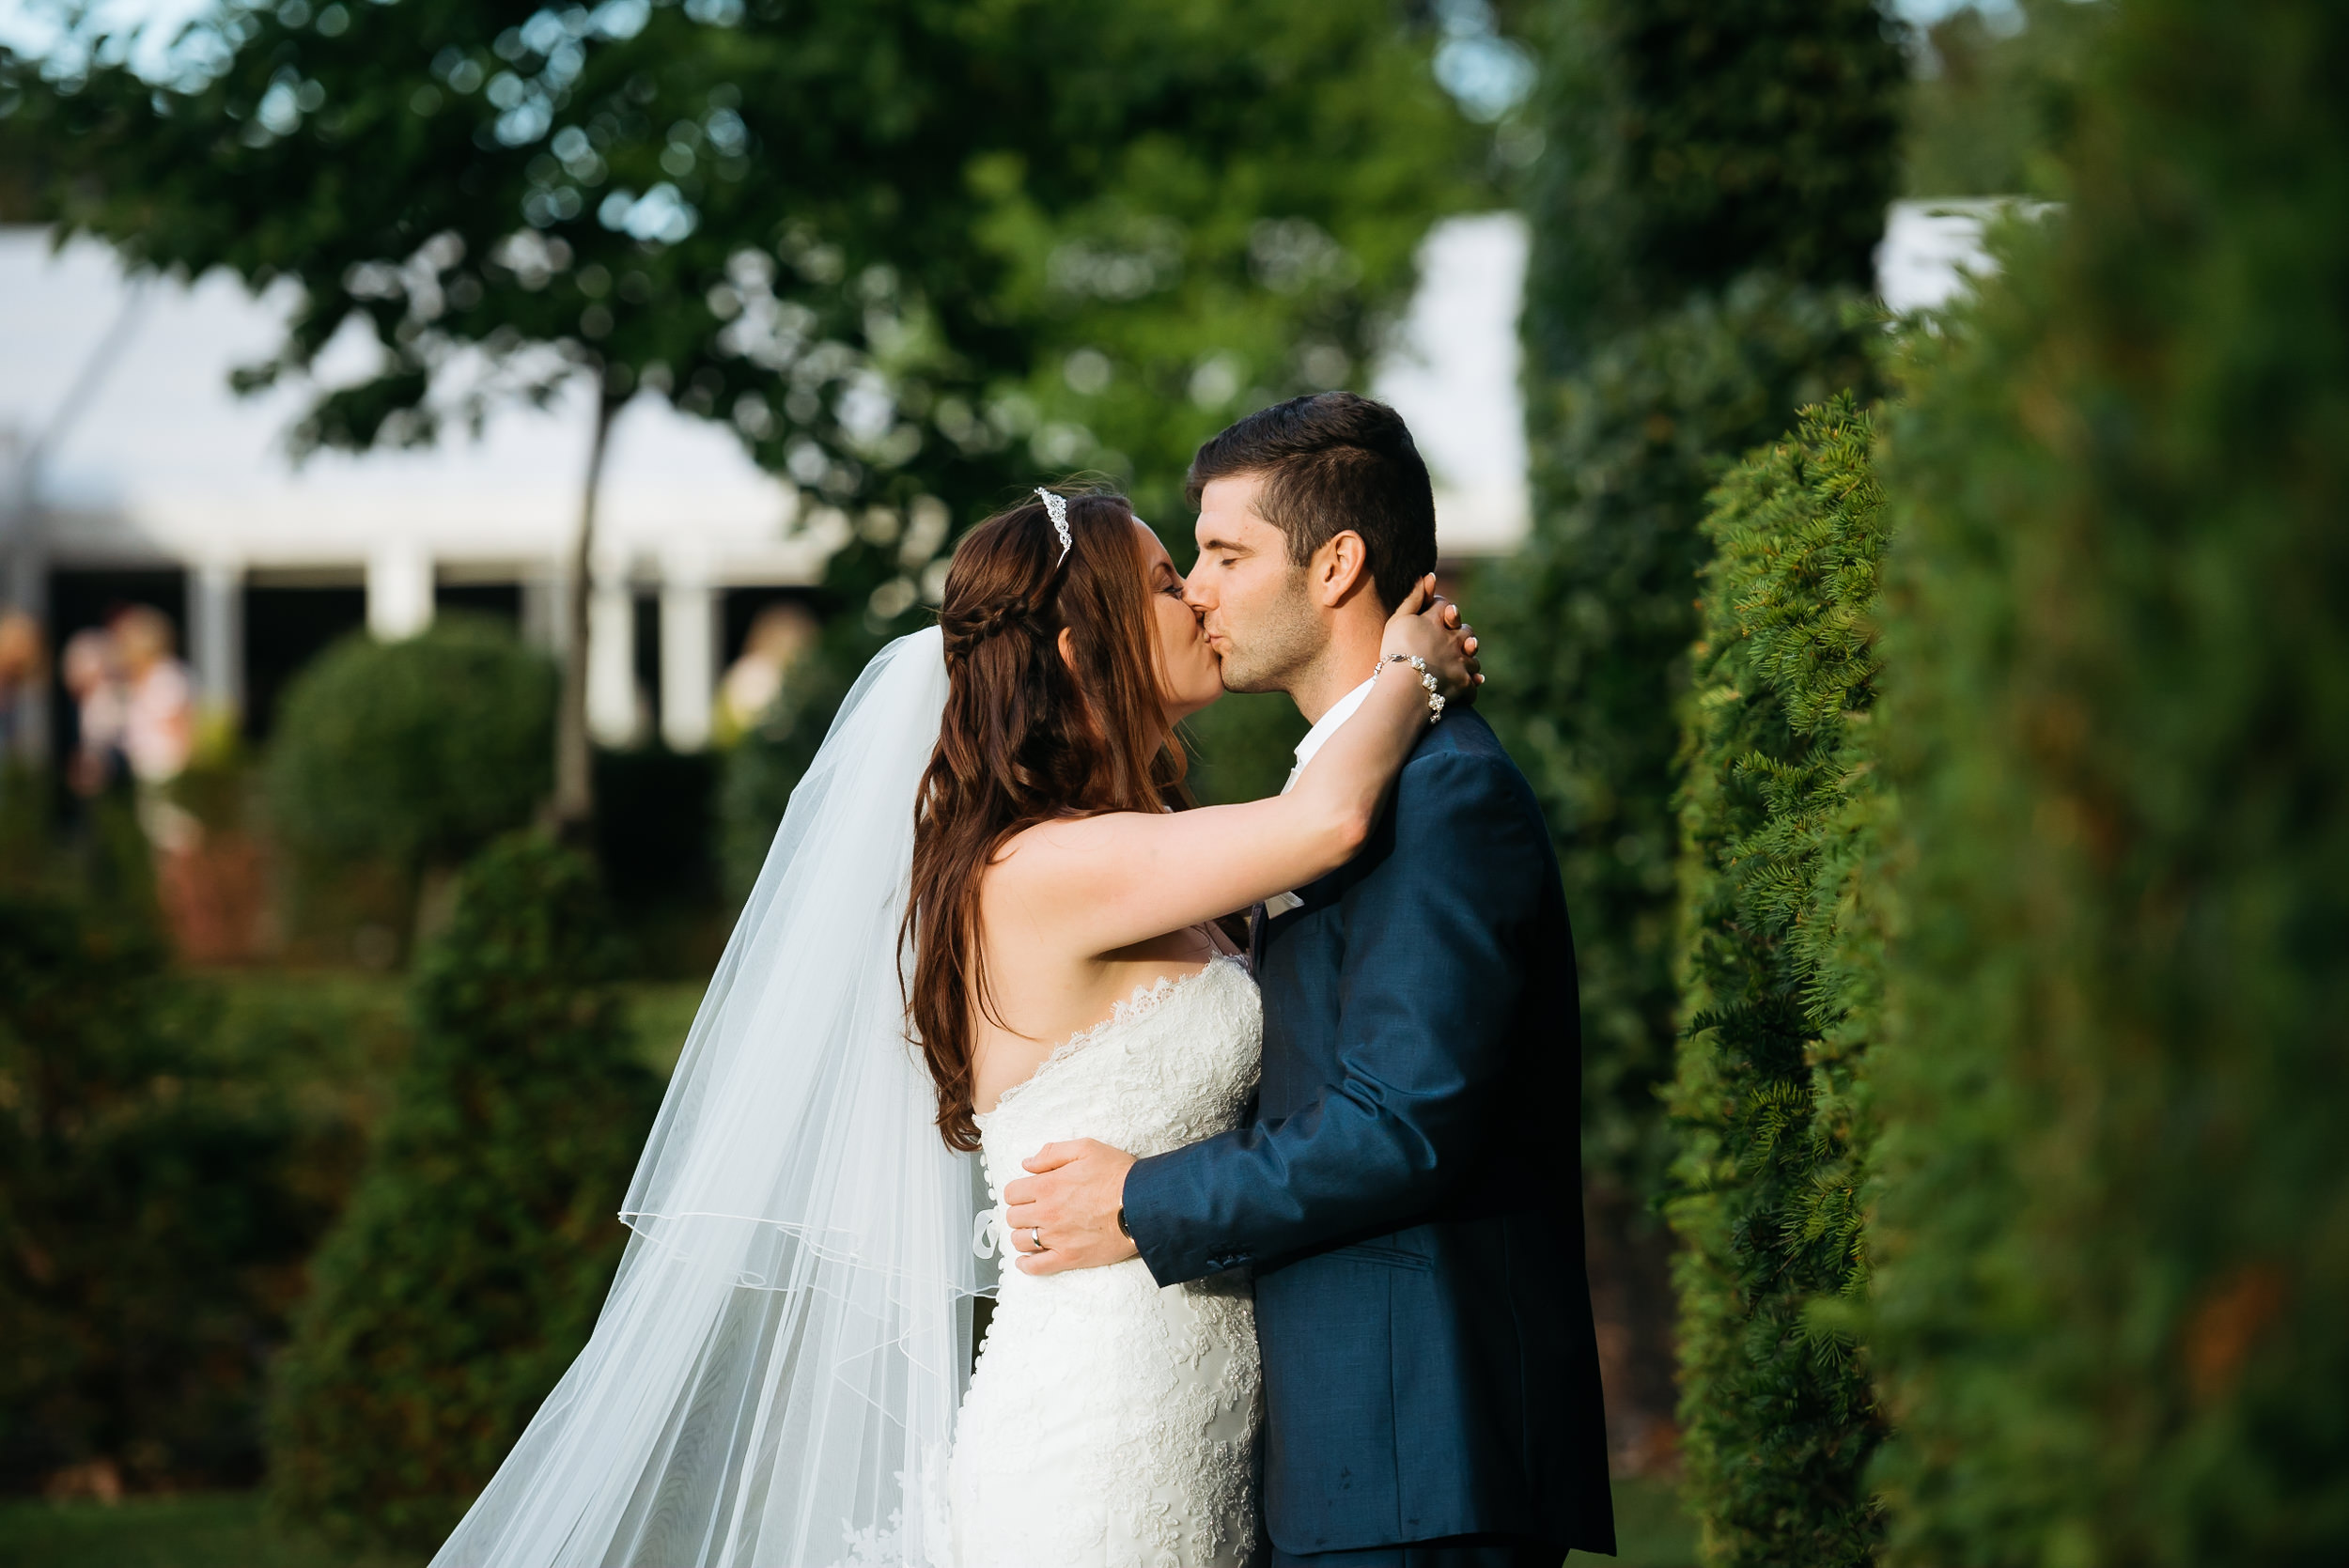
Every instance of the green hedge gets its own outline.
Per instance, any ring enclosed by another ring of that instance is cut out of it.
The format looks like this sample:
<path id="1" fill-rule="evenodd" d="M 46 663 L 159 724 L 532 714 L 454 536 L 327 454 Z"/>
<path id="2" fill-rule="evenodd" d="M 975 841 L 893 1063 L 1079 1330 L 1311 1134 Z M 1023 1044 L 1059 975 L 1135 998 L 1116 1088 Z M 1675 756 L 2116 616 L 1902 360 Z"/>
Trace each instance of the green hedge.
<path id="1" fill-rule="evenodd" d="M 527 834 L 493 845 L 466 870 L 452 924 L 422 955 L 414 988 L 418 1035 L 356 1193 L 312 1264 L 313 1285 L 274 1392 L 271 1437 L 272 1486 L 288 1513 L 343 1534 L 421 1547 L 438 1544 L 586 1340 L 626 1234 L 614 1217 L 659 1099 L 659 1079 L 644 1063 L 612 984 L 615 942 L 589 862 Z"/>
<path id="2" fill-rule="evenodd" d="M 2003 279 L 1929 351 L 1892 430 L 1887 480 L 1902 517 L 1887 589 L 1885 731 L 1902 798 L 1901 936 L 1876 1090 L 1886 1116 L 1872 1348 L 1896 1427 L 1880 1474 L 1892 1509 L 1890 1560 L 1909 1565 L 2337 1564 L 2349 1560 L 2349 104 L 2337 68 L 2349 54 L 2349 10 L 2328 0 L 2125 0 L 2090 57 L 2063 156 L 2066 210 L 2047 233 L 2009 238 Z"/>
<path id="3" fill-rule="evenodd" d="M 27 1487 L 62 1466 L 106 1462 L 132 1487 L 244 1484 L 258 1475 L 261 1373 L 299 1283 L 300 1265 L 337 1201 L 334 1153 L 350 1132 L 332 1111 L 303 1106 L 285 1079 L 256 1074 L 242 1048 L 245 1032 L 220 1029 L 218 997 L 168 972 L 163 942 L 149 924 L 60 897 L 0 896 L 0 1491 Z"/>
<path id="4" fill-rule="evenodd" d="M 1871 276 L 1871 254 L 1894 181 L 1898 104 L 1905 70 L 1897 42 L 1870 1 L 1552 0 L 1530 16 L 1544 71 L 1533 112 L 1546 140 L 1527 194 L 1534 238 L 1523 329 L 1535 527 L 1525 549 L 1478 584 L 1475 609 L 1487 636 L 1488 711 L 1534 785 L 1553 829 L 1576 924 L 1584 1015 L 1586 1160 L 1636 1188 L 1653 1190 L 1667 1157 L 1657 1093 L 1672 1073 L 1675 698 L 1686 684 L 1704 495 L 1741 453 L 1783 432 L 1799 406 L 1868 380 L 1860 332 L 1844 311 Z"/>
<path id="5" fill-rule="evenodd" d="M 1881 1434 L 1849 1328 L 1866 1281 L 1861 1204 L 1873 1132 L 1861 1074 L 1875 1017 L 1871 997 L 1883 949 L 1862 904 L 1878 806 L 1869 723 L 1879 666 L 1871 629 L 1888 520 L 1873 470 L 1871 424 L 1847 396 L 1805 411 L 1793 438 L 1750 456 L 1715 494 L 1703 533 L 1716 552 L 1703 572 L 1703 636 L 1696 645 L 1681 795 L 1685 1032 L 1672 1106 L 1681 1141 L 1669 1212 L 1684 1249 L 1677 1260 L 1688 1494 L 1718 1568 L 1828 1568 L 1872 1561 L 1879 1524 L 1861 1475 Z"/>
<path id="6" fill-rule="evenodd" d="M 269 753 L 270 800 L 274 826 L 294 846 L 306 853 L 341 858 L 381 858 L 411 873 L 428 863 L 456 864 L 500 833 L 526 823 L 552 785 L 552 724 L 558 675 L 552 661 L 520 643 L 504 624 L 482 616 L 446 615 L 421 635 L 389 644 L 357 633 L 331 646 L 297 677 L 283 701 Z"/>

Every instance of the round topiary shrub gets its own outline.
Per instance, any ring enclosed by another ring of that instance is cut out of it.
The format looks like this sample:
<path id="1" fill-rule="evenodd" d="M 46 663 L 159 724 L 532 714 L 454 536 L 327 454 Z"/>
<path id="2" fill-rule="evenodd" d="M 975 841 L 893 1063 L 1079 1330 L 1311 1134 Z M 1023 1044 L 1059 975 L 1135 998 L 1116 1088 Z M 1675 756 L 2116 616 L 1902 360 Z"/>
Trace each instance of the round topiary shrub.
<path id="1" fill-rule="evenodd" d="M 450 926 L 423 950 L 414 985 L 417 1039 L 350 1204 L 312 1262 L 312 1287 L 273 1389 L 270 1438 L 272 1491 L 287 1513 L 344 1536 L 426 1549 L 445 1536 L 585 1342 L 622 1251 L 626 1233 L 614 1216 L 659 1102 L 661 1082 L 636 1054 L 611 976 L 616 939 L 590 862 L 531 833 L 498 842 L 466 868 Z"/>
<path id="2" fill-rule="evenodd" d="M 291 685 L 279 713 L 269 762 L 269 793 L 276 828 L 296 849 L 324 857 L 381 859 L 414 876 L 428 864 L 459 862 L 495 836 L 527 822 L 552 784 L 552 732 L 560 675 L 552 660 L 524 645 L 500 622 L 480 617 L 448 616 L 419 636 L 390 644 L 355 634 L 324 651 Z"/>

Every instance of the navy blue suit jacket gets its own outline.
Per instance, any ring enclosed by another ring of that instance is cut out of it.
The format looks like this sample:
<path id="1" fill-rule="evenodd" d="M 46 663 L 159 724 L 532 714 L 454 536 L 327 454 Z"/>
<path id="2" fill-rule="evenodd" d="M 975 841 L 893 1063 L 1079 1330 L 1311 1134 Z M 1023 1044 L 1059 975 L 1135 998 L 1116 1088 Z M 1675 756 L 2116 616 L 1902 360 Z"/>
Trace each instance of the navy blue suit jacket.
<path id="1" fill-rule="evenodd" d="M 1456 707 L 1418 744 L 1369 843 L 1348 866 L 1299 891 L 1303 907 L 1259 924 L 1253 945 L 1265 1008 L 1264 1070 L 1254 1119 L 1239 1130 L 1137 1163 L 1125 1185 L 1126 1217 L 1146 1264 L 1161 1285 L 1252 1265 L 1267 1401 L 1265 1512 L 1270 1539 L 1285 1552 L 1307 1554 L 1490 1531 L 1609 1553 L 1614 1540 L 1579 1203 L 1578 999 L 1570 931 L 1549 839 L 1530 788 L 1481 717 Z"/>

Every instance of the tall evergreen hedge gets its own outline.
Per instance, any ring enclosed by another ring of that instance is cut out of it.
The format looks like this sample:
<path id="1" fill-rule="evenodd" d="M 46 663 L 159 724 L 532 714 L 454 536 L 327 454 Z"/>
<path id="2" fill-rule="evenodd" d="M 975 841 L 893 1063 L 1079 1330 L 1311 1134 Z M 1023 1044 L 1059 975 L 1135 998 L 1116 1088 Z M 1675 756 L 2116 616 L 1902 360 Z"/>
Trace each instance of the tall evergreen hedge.
<path id="1" fill-rule="evenodd" d="M 423 1549 L 439 1543 L 586 1340 L 622 1249 L 625 1232 L 614 1217 L 659 1100 L 659 1080 L 638 1058 L 612 986 L 614 938 L 589 862 L 531 835 L 515 835 L 491 846 L 466 869 L 453 922 L 421 955 L 414 994 L 418 1036 L 356 1192 L 312 1264 L 313 1283 L 273 1394 L 271 1480 L 279 1503 L 295 1515 L 354 1535 Z"/>
<path id="2" fill-rule="evenodd" d="M 1872 1350 L 1895 1428 L 1880 1474 L 1890 1504 L 1890 1561 L 1946 1568 L 1978 1565 L 2334 1565 L 2349 1560 L 2349 287 L 2348 9 L 2330 0 L 2123 0 L 2089 60 L 2063 155 L 2066 210 L 2046 232 L 2011 237 L 2003 277 L 1930 354 L 1892 430 L 1887 481 L 1902 518 L 1887 587 L 1885 731 L 1903 801 L 1891 1031 L 1875 1074 L 1885 1118 Z"/>
<path id="3" fill-rule="evenodd" d="M 1871 281 L 1872 253 L 1895 180 L 1903 54 L 1873 0 L 1549 0 L 1528 18 L 1544 63 L 1534 110 L 1545 142 L 1527 193 L 1533 237 L 1523 332 L 1535 526 L 1526 548 L 1477 589 L 1492 682 L 1486 705 L 1535 786 L 1557 836 L 1580 958 L 1586 1052 L 1586 1156 L 1626 1184 L 1651 1189 L 1665 1160 L 1657 1089 L 1669 1078 L 1675 1007 L 1669 962 L 1673 937 L 1675 696 L 1685 687 L 1705 494 L 1741 453 L 1783 433 L 1798 407 L 1866 381 L 1867 367 L 1844 308 Z"/>
<path id="4" fill-rule="evenodd" d="M 1715 553 L 1705 569 L 1681 793 L 1685 1031 L 1672 1106 L 1682 1139 L 1669 1214 L 1684 1247 L 1677 1260 L 1688 1491 L 1717 1568 L 1828 1568 L 1872 1561 L 1879 1522 L 1861 1476 L 1881 1432 L 1849 1332 L 1865 1283 L 1863 1198 L 1874 1129 L 1862 1079 L 1883 952 L 1866 899 L 1878 802 L 1870 722 L 1879 668 L 1872 624 L 1889 521 L 1873 469 L 1871 423 L 1847 396 L 1805 411 L 1793 437 L 1750 456 L 1716 493 L 1703 530 Z"/>

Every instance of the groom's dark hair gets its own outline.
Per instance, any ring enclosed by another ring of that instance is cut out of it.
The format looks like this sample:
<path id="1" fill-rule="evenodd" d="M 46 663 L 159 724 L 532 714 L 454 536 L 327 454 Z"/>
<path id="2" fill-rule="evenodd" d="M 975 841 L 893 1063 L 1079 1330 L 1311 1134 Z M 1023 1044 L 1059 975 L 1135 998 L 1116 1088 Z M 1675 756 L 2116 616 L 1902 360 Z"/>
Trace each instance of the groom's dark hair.
<path id="1" fill-rule="evenodd" d="M 1257 510 L 1286 536 L 1289 561 L 1300 567 L 1335 535 L 1351 529 L 1362 537 L 1378 598 L 1390 611 L 1402 602 L 1419 578 L 1435 569 L 1437 555 L 1434 503 L 1428 472 L 1402 418 L 1387 405 L 1344 391 L 1295 397 L 1238 420 L 1198 448 L 1187 475 L 1187 499 L 1195 509 L 1207 484 L 1220 478 L 1258 474 L 1264 482 Z"/>

